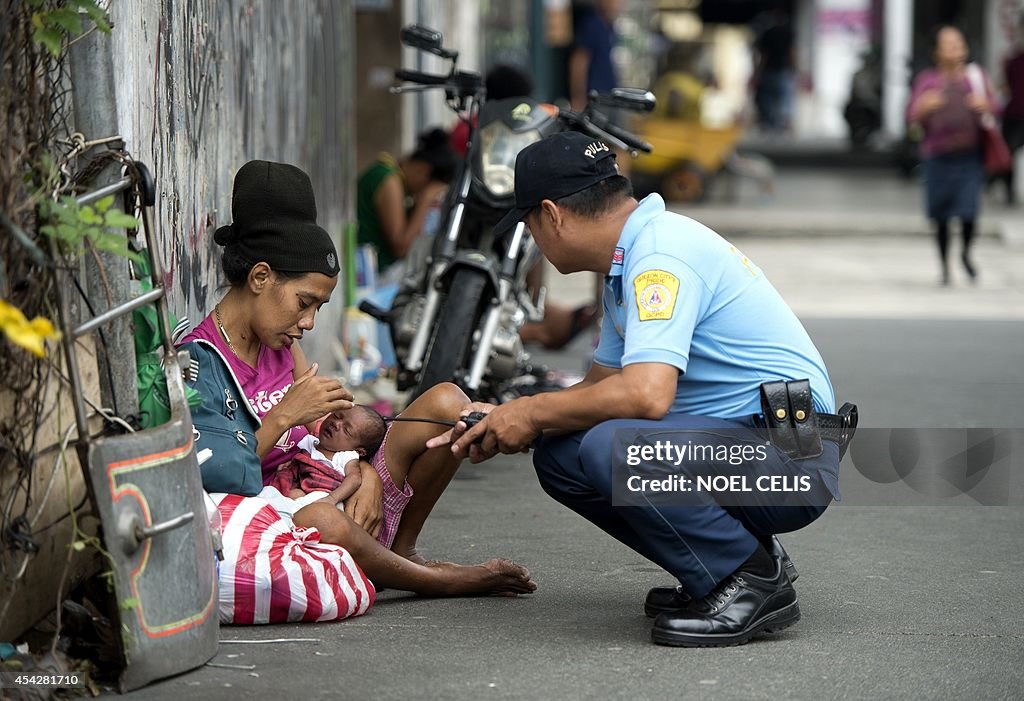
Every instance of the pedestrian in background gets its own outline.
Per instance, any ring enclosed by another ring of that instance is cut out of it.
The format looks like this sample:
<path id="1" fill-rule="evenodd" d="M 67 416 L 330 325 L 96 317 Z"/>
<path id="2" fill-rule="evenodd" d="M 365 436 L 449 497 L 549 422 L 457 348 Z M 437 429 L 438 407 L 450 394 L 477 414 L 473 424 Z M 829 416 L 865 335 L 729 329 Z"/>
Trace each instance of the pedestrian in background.
<path id="1" fill-rule="evenodd" d="M 613 52 L 620 39 L 614 26 L 623 9 L 624 0 L 596 0 L 591 4 L 580 5 L 574 14 L 574 44 L 568 60 L 567 75 L 568 96 L 572 110 L 581 111 L 586 107 L 591 92 L 606 94 L 620 86 L 619 76 L 613 58 Z M 617 108 L 606 107 L 602 110 L 614 125 L 627 126 L 628 118 L 624 111 Z M 630 176 L 631 160 L 620 153 L 619 164 L 621 173 L 626 177 Z M 602 282 L 597 279 L 595 288 L 598 299 Z"/>
<path id="2" fill-rule="evenodd" d="M 954 26 L 942 26 L 934 35 L 934 68 L 924 70 L 915 79 L 908 111 L 908 121 L 919 124 L 924 133 L 920 147 L 924 168 L 927 217 L 934 223 L 940 256 L 943 286 L 951 283 L 948 259 L 950 221 L 955 218 L 960 221 L 963 244 L 961 260 L 968 275 L 973 282 L 979 274 L 970 257 L 970 248 L 974 237 L 980 197 L 984 176 L 981 146 L 981 117 L 993 112 L 994 96 L 989 79 L 982 72 L 983 91 L 973 90 L 967 70 L 981 71 L 980 67 L 967 65 L 968 47 L 962 32 Z"/>
<path id="3" fill-rule="evenodd" d="M 1013 48 L 1003 65 L 1005 90 L 1008 100 L 1002 113 L 1002 133 L 1013 156 L 1024 144 L 1024 14 L 1018 20 L 1018 36 Z M 1017 205 L 1015 185 L 1015 169 L 1011 164 L 1011 169 L 1002 178 L 1006 186 L 1007 204 Z"/>
<path id="4" fill-rule="evenodd" d="M 586 107 L 588 94 L 592 91 L 606 93 L 618 86 L 618 78 L 611 54 L 618 40 L 614 24 L 622 9 L 623 0 L 597 0 L 593 7 L 582 8 L 575 27 L 575 40 L 568 66 L 569 99 L 573 109 L 579 111 Z"/>
<path id="5" fill-rule="evenodd" d="M 757 60 L 753 82 L 755 87 L 755 101 L 759 126 L 766 131 L 787 131 L 791 129 L 796 73 L 795 37 L 789 15 L 781 9 L 774 9 L 769 13 L 768 24 L 756 39 Z"/>

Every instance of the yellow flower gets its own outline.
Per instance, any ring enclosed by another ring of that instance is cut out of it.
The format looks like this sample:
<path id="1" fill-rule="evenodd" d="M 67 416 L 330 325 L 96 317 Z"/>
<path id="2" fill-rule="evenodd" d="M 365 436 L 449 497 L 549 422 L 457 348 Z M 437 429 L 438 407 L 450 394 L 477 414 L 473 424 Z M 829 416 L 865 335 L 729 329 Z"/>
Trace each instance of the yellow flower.
<path id="1" fill-rule="evenodd" d="M 38 357 L 45 357 L 46 351 L 44 343 L 48 340 L 56 340 L 60 338 L 60 334 L 49 320 L 44 317 L 38 316 L 29 322 L 21 311 L 0 298 L 0 327 L 10 341 L 31 352 Z"/>

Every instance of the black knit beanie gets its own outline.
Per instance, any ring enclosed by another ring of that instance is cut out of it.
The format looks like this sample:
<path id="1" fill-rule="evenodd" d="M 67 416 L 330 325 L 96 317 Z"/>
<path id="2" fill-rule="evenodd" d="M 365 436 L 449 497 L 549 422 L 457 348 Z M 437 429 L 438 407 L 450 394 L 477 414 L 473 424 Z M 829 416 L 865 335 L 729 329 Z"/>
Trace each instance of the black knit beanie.
<path id="1" fill-rule="evenodd" d="M 215 243 L 233 250 L 252 263 L 264 261 L 275 271 L 295 273 L 319 272 L 330 277 L 337 276 L 340 269 L 337 252 L 329 234 L 316 223 L 317 209 L 310 179 L 306 173 L 292 165 L 263 161 L 250 161 L 240 168 L 234 179 L 232 201 L 232 223 L 217 229 L 214 236 Z"/>

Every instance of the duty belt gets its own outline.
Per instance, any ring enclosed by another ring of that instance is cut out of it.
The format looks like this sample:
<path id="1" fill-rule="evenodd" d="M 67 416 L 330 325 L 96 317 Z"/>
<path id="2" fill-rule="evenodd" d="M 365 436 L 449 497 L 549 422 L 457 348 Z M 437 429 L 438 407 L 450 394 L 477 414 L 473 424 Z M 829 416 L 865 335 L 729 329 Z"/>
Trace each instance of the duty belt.
<path id="1" fill-rule="evenodd" d="M 831 441 L 839 444 L 841 452 L 845 453 L 846 448 L 856 432 L 858 421 L 858 413 L 856 405 L 849 403 L 845 403 L 836 414 L 817 413 L 817 423 L 822 439 Z"/>
<path id="2" fill-rule="evenodd" d="M 850 403 L 844 404 L 836 415 L 819 413 L 815 410 L 809 379 L 798 380 L 766 382 L 760 388 L 762 414 L 754 418 L 755 425 L 764 429 L 766 437 L 779 450 L 794 459 L 804 459 L 819 456 L 822 451 L 821 440 L 828 440 L 838 444 L 842 458 L 856 430 L 858 419 L 857 407 Z"/>

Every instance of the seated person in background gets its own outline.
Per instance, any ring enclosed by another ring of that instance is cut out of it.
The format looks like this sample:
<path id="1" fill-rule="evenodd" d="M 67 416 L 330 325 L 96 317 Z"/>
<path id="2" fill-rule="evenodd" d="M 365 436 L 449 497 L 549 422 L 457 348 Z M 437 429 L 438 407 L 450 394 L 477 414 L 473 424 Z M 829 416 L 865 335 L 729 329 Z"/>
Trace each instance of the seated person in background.
<path id="1" fill-rule="evenodd" d="M 457 156 L 450 146 L 448 134 L 443 129 L 433 129 L 420 135 L 416 150 L 408 157 L 398 162 L 391 154 L 381 153 L 375 162 L 362 172 L 357 181 L 358 244 L 370 244 L 376 249 L 379 271 L 383 272 L 406 256 L 414 241 L 424 230 L 431 210 L 440 207 L 449 186 L 455 176 L 458 164 Z"/>
<path id="2" fill-rule="evenodd" d="M 375 454 L 383 441 L 387 428 L 382 416 L 370 407 L 357 405 L 328 416 L 320 423 L 317 437 L 311 434 L 304 437 L 298 443 L 299 450 L 294 460 L 281 466 L 276 473 L 272 484 L 281 494 L 297 501 L 300 507 L 318 500 L 324 500 L 343 508 L 342 502 L 354 493 L 362 484 L 359 461 Z"/>

